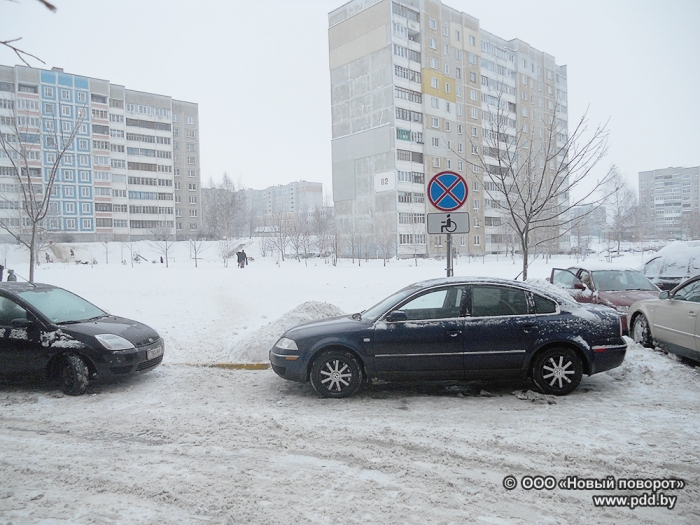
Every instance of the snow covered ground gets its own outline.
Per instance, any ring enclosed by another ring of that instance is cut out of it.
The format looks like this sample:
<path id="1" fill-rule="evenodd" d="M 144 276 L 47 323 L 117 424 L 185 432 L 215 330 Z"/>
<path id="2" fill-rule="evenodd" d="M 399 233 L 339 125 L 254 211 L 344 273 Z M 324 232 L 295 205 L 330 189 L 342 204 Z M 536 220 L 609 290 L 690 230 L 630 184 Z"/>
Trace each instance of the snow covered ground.
<path id="1" fill-rule="evenodd" d="M 92 385 L 85 396 L 69 398 L 47 384 L 0 381 L 0 524 L 178 524 L 287 523 L 584 524 L 601 523 L 700 524 L 699 370 L 670 356 L 632 344 L 623 367 L 585 379 L 575 393 L 559 399 L 534 393 L 528 383 L 432 383 L 375 385 L 346 400 L 321 399 L 307 386 L 282 380 L 270 370 L 231 370 L 207 365 L 265 360 L 270 345 L 288 326 L 311 318 L 360 311 L 408 283 L 445 275 L 445 261 L 403 261 L 326 264 L 321 260 L 279 262 L 261 257 L 253 241 L 245 250 L 256 259 L 242 270 L 217 260 L 215 244 L 202 253 L 196 269 L 186 243 L 176 245 L 167 269 L 163 263 L 120 264 L 130 253 L 120 243 L 109 243 L 109 264 L 100 244 L 62 246 L 74 249 L 76 259 L 97 261 L 96 265 L 78 265 L 66 260 L 37 267 L 36 280 L 66 287 L 112 313 L 138 319 L 157 329 L 167 342 L 164 363 L 153 372 L 125 382 Z M 457 259 L 454 274 L 514 277 L 521 271 L 518 259 Z M 682 489 L 665 480 L 660 490 L 586 489 L 582 478 L 684 480 Z M 553 267 L 566 267 L 572 260 L 559 258 L 532 263 L 530 277 L 544 279 Z M 22 276 L 28 275 L 25 252 L 9 249 L 5 264 Z M 636 496 L 625 507 L 594 506 L 595 495 Z M 523 484 L 555 481 L 570 484 L 549 490 L 523 489 Z M 149 243 L 139 243 L 139 252 L 152 262 L 160 256 Z M 665 507 L 643 506 L 663 494 Z M 507 491 L 505 477 L 514 475 L 518 487 Z M 638 267 L 638 255 L 615 262 Z"/>

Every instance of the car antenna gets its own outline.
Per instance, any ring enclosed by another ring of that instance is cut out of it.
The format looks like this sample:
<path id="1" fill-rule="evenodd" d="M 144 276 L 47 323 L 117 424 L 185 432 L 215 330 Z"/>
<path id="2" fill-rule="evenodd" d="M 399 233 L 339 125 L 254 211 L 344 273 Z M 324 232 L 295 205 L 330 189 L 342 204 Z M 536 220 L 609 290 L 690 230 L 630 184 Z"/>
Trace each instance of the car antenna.
<path id="1" fill-rule="evenodd" d="M 28 283 L 33 287 L 36 288 L 36 284 L 32 282 L 20 275 L 15 272 L 15 275 L 22 279 Z"/>

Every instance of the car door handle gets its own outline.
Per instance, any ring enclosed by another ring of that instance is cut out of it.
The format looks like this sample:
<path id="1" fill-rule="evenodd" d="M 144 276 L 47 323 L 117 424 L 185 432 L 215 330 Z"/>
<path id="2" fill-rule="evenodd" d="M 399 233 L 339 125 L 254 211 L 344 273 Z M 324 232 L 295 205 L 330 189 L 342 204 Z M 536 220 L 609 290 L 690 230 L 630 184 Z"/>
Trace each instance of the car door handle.
<path id="1" fill-rule="evenodd" d="M 523 325 L 523 332 L 528 333 L 529 333 L 536 329 L 538 327 L 534 324 Z"/>
<path id="2" fill-rule="evenodd" d="M 447 333 L 449 336 L 450 337 L 454 338 L 461 334 L 463 332 L 460 330 L 448 330 Z"/>

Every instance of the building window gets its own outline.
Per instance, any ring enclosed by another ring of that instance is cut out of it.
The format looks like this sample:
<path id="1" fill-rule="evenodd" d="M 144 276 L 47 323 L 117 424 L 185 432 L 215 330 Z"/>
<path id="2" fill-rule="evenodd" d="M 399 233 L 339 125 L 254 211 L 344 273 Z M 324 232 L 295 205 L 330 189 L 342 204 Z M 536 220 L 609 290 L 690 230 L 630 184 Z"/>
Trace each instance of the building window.
<path id="1" fill-rule="evenodd" d="M 432 18 L 429 18 L 429 28 L 433 30 L 436 30 L 437 26 L 436 20 Z"/>
<path id="2" fill-rule="evenodd" d="M 439 129 L 439 118 L 437 117 L 432 117 L 432 127 L 437 129 L 438 127 Z"/>
<path id="3" fill-rule="evenodd" d="M 436 58 L 430 57 L 429 60 L 429 67 L 433 69 L 437 69 L 438 67 L 438 63 Z"/>
<path id="4" fill-rule="evenodd" d="M 429 40 L 429 46 L 431 49 L 435 49 L 437 48 L 436 43 L 436 39 L 431 37 Z"/>

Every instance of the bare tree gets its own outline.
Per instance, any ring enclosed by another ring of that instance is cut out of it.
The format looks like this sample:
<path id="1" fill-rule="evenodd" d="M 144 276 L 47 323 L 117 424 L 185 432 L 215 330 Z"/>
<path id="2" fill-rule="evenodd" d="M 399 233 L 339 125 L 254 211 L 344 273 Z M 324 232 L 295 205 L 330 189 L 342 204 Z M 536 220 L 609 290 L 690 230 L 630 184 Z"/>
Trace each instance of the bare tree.
<path id="1" fill-rule="evenodd" d="M 32 58 L 44 64 L 46 63 L 36 56 L 17 47 L 15 44 L 21 40 L 21 37 L 5 40 L 0 40 L 0 45 L 8 48 L 16 54 L 17 56 L 26 66 L 31 67 L 26 58 Z M 37 0 L 53 13 L 57 10 L 55 6 L 46 0 Z M 7 0 L 11 2 L 15 0 Z"/>
<path id="2" fill-rule="evenodd" d="M 164 219 L 150 232 L 153 239 L 151 243 L 155 250 L 164 257 L 166 268 L 169 267 L 169 255 L 175 241 L 175 235 L 174 235 L 172 222 Z"/>
<path id="3" fill-rule="evenodd" d="M 631 228 L 631 215 L 632 211 L 636 205 L 636 196 L 634 191 L 630 187 L 626 179 L 621 175 L 616 166 L 611 167 L 611 175 L 604 189 L 609 196 L 608 202 L 606 206 L 608 213 L 608 230 L 610 238 L 617 244 L 617 255 L 620 256 L 620 248 L 622 242 L 630 232 Z"/>
<path id="4" fill-rule="evenodd" d="M 322 208 L 318 207 L 314 209 L 311 222 L 312 225 L 311 230 L 315 238 L 315 245 L 321 255 L 326 261 L 330 255 L 335 253 L 335 227 L 332 215 L 326 211 L 330 208 Z"/>
<path id="5" fill-rule="evenodd" d="M 198 267 L 198 262 L 200 254 L 208 248 L 208 245 L 204 242 L 205 240 L 203 234 L 198 232 L 194 238 L 189 240 L 190 253 L 195 262 L 195 267 Z"/>
<path id="6" fill-rule="evenodd" d="M 681 220 L 681 225 L 683 237 L 688 240 L 700 239 L 700 213 L 696 212 L 690 212 L 688 213 L 683 213 Z"/>
<path id="7" fill-rule="evenodd" d="M 0 147 L 12 165 L 4 168 L 14 178 L 19 202 L 5 199 L 5 208 L 15 207 L 18 212 L 14 220 L 0 217 L 0 227 L 29 250 L 30 260 L 29 281 L 34 282 L 34 271 L 38 246 L 46 232 L 44 221 L 52 210 L 51 203 L 54 185 L 59 169 L 71 154 L 67 153 L 87 115 L 87 107 L 79 108 L 76 121 L 64 119 L 61 110 L 62 104 L 58 103 L 54 119 L 45 119 L 42 133 L 40 119 L 31 115 L 27 110 L 20 110 L 11 99 L 8 104 L 14 108 L 13 117 L 4 117 L 2 123 L 10 129 L 10 133 L 0 132 Z M 42 153 L 41 142 L 44 141 L 44 158 L 49 158 L 51 163 L 46 173 L 42 173 L 41 163 Z"/>
<path id="8" fill-rule="evenodd" d="M 234 255 L 234 243 L 229 237 L 225 237 L 218 241 L 218 254 L 222 257 L 225 269 L 227 268 L 229 259 Z"/>
<path id="9" fill-rule="evenodd" d="M 397 236 L 396 229 L 396 212 L 387 211 L 385 206 L 378 207 L 377 211 L 370 210 L 373 234 L 375 244 L 382 253 L 383 265 L 386 266 L 388 258 L 392 257 L 395 252 L 396 240 Z"/>
<path id="10" fill-rule="evenodd" d="M 246 228 L 249 214 L 246 204 L 244 192 L 236 187 L 235 183 L 231 180 L 227 173 L 224 173 L 222 182 L 217 185 L 211 179 L 209 183 L 210 189 L 203 193 L 202 210 L 203 228 L 207 237 L 215 239 L 230 238 L 247 233 Z"/>
<path id="11" fill-rule="evenodd" d="M 519 241 L 523 258 L 522 279 L 526 281 L 530 254 L 533 249 L 549 250 L 553 242 L 570 232 L 575 222 L 571 216 L 571 209 L 584 203 L 589 203 L 591 212 L 604 203 L 605 197 L 596 191 L 612 177 L 610 171 L 594 184 L 590 184 L 594 169 L 607 152 L 607 126 L 599 126 L 589 133 L 586 115 L 581 118 L 571 133 L 567 133 L 567 123 L 558 119 L 553 115 L 541 115 L 539 122 L 533 120 L 531 129 L 525 123 L 518 130 L 509 115 L 514 108 L 498 99 L 495 104 L 498 108 L 495 114 L 487 115 L 491 129 L 484 128 L 484 143 L 471 142 L 478 159 L 477 169 L 484 171 L 484 189 L 489 198 L 488 206 L 501 211 Z M 575 198 L 572 193 L 575 189 L 580 192 Z"/>
<path id="12" fill-rule="evenodd" d="M 283 212 L 275 212 L 265 216 L 266 230 L 270 232 L 269 243 L 273 250 L 277 250 L 280 254 L 281 261 L 285 261 L 285 251 L 289 243 L 290 235 L 289 216 Z"/>

